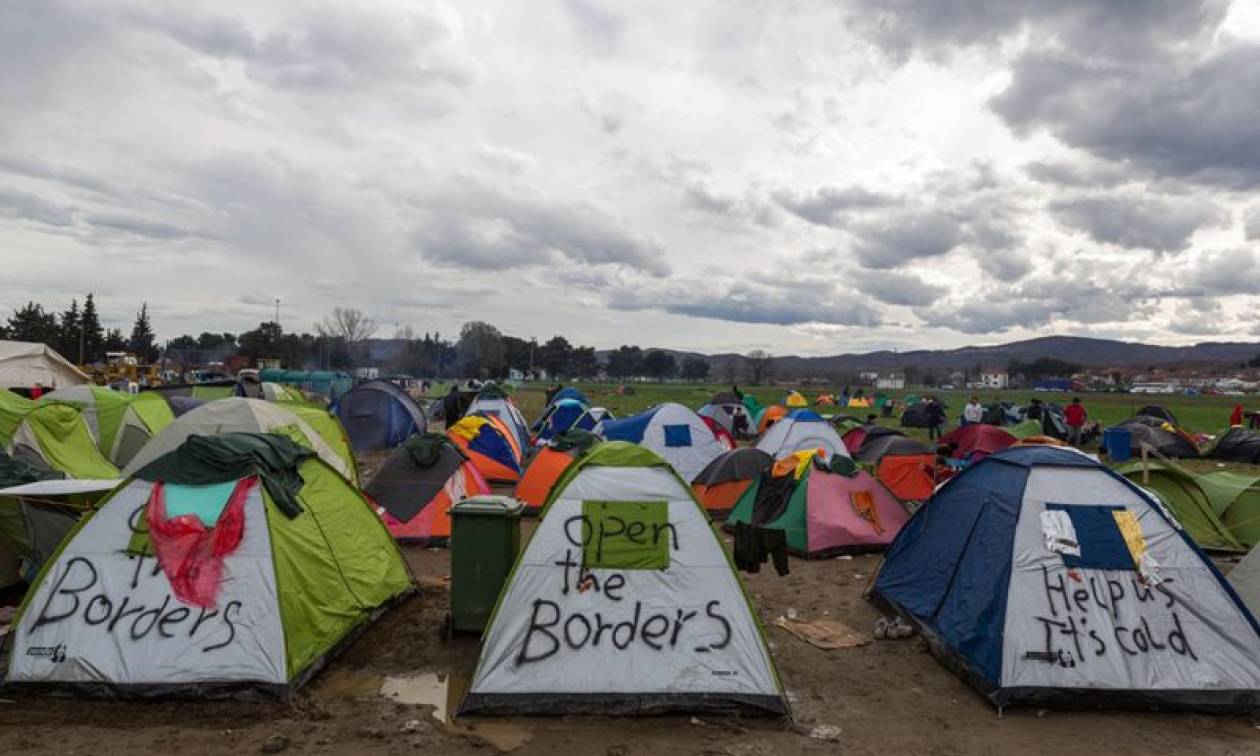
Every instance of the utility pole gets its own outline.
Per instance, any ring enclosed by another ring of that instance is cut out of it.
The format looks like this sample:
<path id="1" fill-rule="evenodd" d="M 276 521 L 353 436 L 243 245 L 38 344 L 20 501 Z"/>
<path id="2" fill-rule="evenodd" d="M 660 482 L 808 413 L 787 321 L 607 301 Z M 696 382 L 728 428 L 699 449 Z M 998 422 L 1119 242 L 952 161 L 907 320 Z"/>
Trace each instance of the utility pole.
<path id="1" fill-rule="evenodd" d="M 280 324 L 280 298 L 277 297 L 275 300 L 275 319 L 274 321 L 278 327 Z"/>

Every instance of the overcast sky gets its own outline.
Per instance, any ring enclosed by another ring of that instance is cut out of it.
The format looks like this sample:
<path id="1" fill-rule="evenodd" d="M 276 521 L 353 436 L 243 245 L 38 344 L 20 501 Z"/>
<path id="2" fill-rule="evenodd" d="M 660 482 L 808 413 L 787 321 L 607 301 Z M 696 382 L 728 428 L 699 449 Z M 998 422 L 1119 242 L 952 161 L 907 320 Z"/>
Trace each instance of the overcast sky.
<path id="1" fill-rule="evenodd" d="M 284 328 L 304 331 L 333 306 L 362 308 L 391 336 L 398 324 L 454 336 L 463 320 L 481 319 L 522 338 L 563 333 L 578 343 L 814 354 L 883 348 L 951 347 L 1066 332 L 1174 344 L 1260 336 L 1260 3 L 1181 0 L 763 0 L 635 0 L 215 2 L 6 0 L 0 10 L 0 318 L 30 298 L 59 308 L 94 290 L 107 324 L 128 328 L 139 302 L 147 299 L 159 336 L 250 328 L 271 316 L 278 296 Z"/>

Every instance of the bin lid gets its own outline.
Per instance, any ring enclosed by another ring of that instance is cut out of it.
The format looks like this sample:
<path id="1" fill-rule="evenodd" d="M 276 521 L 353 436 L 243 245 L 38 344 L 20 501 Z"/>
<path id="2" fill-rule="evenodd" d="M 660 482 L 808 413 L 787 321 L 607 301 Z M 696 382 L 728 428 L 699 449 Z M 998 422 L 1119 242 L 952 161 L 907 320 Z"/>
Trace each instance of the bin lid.
<path id="1" fill-rule="evenodd" d="M 450 514 L 467 514 L 513 516 L 519 514 L 524 507 L 524 503 L 510 496 L 486 495 L 469 498 L 461 501 L 452 506 L 450 510 Z"/>

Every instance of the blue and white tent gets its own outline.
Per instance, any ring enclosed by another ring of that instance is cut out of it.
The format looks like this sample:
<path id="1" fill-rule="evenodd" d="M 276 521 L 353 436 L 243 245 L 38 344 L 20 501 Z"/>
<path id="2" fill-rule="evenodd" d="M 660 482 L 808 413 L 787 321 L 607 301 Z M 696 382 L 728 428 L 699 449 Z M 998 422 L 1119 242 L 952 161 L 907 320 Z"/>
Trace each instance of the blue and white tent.
<path id="1" fill-rule="evenodd" d="M 1260 705 L 1260 625 L 1213 566 L 1166 510 L 1139 488 L 1080 452 L 1047 446 L 1015 447 L 990 456 L 949 481 L 913 516 L 890 547 L 872 592 L 876 601 L 889 604 L 919 627 L 934 653 L 997 706 L 1036 705 L 1247 710 Z"/>
<path id="2" fill-rule="evenodd" d="M 678 403 L 664 403 L 650 408 L 642 413 L 621 419 L 604 419 L 596 426 L 594 432 L 605 440 L 635 443 L 653 451 L 665 459 L 685 481 L 690 482 L 714 459 L 727 450 L 700 416 L 690 409 Z"/>
<path id="3" fill-rule="evenodd" d="M 583 392 L 573 387 L 565 387 L 560 390 L 549 400 L 542 413 L 529 428 L 533 433 L 540 433 L 543 429 L 547 420 L 561 402 L 574 401 L 586 407 L 591 404 Z"/>
<path id="4" fill-rule="evenodd" d="M 574 399 L 562 399 L 551 404 L 542 419 L 537 431 L 537 441 L 541 444 L 546 442 L 558 435 L 573 428 L 587 414 L 588 406 L 582 402 Z M 592 430 L 595 422 L 591 421 L 582 430 Z"/>
<path id="5" fill-rule="evenodd" d="M 840 436 L 832 426 L 818 414 L 809 409 L 798 409 L 790 412 L 767 430 L 757 444 L 757 448 L 778 459 L 797 451 L 817 449 L 823 449 L 826 460 L 836 456 L 849 456 L 848 450 Z"/>

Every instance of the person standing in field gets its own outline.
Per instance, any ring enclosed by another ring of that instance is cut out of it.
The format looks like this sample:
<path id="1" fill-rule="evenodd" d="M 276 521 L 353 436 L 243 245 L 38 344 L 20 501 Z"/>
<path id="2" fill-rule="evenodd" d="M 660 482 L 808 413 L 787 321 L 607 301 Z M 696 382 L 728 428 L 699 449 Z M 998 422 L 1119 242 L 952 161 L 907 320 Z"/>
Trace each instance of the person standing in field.
<path id="1" fill-rule="evenodd" d="M 1231 413 L 1229 421 L 1229 426 L 1240 426 L 1243 424 L 1244 412 L 1241 404 L 1236 404 Z"/>
<path id="2" fill-rule="evenodd" d="M 946 415 L 944 409 L 937 399 L 933 396 L 928 398 L 926 412 L 929 440 L 939 439 L 942 434 L 942 428 L 946 420 Z"/>
<path id="3" fill-rule="evenodd" d="M 964 406 L 963 415 L 964 425 L 975 424 L 982 423 L 984 416 L 984 408 L 980 403 L 976 395 L 972 395 L 968 404 Z"/>
<path id="4" fill-rule="evenodd" d="M 1071 402 L 1064 411 L 1064 417 L 1067 428 L 1069 443 L 1075 446 L 1079 446 L 1083 430 L 1088 414 L 1079 397 L 1074 397 Z"/>

